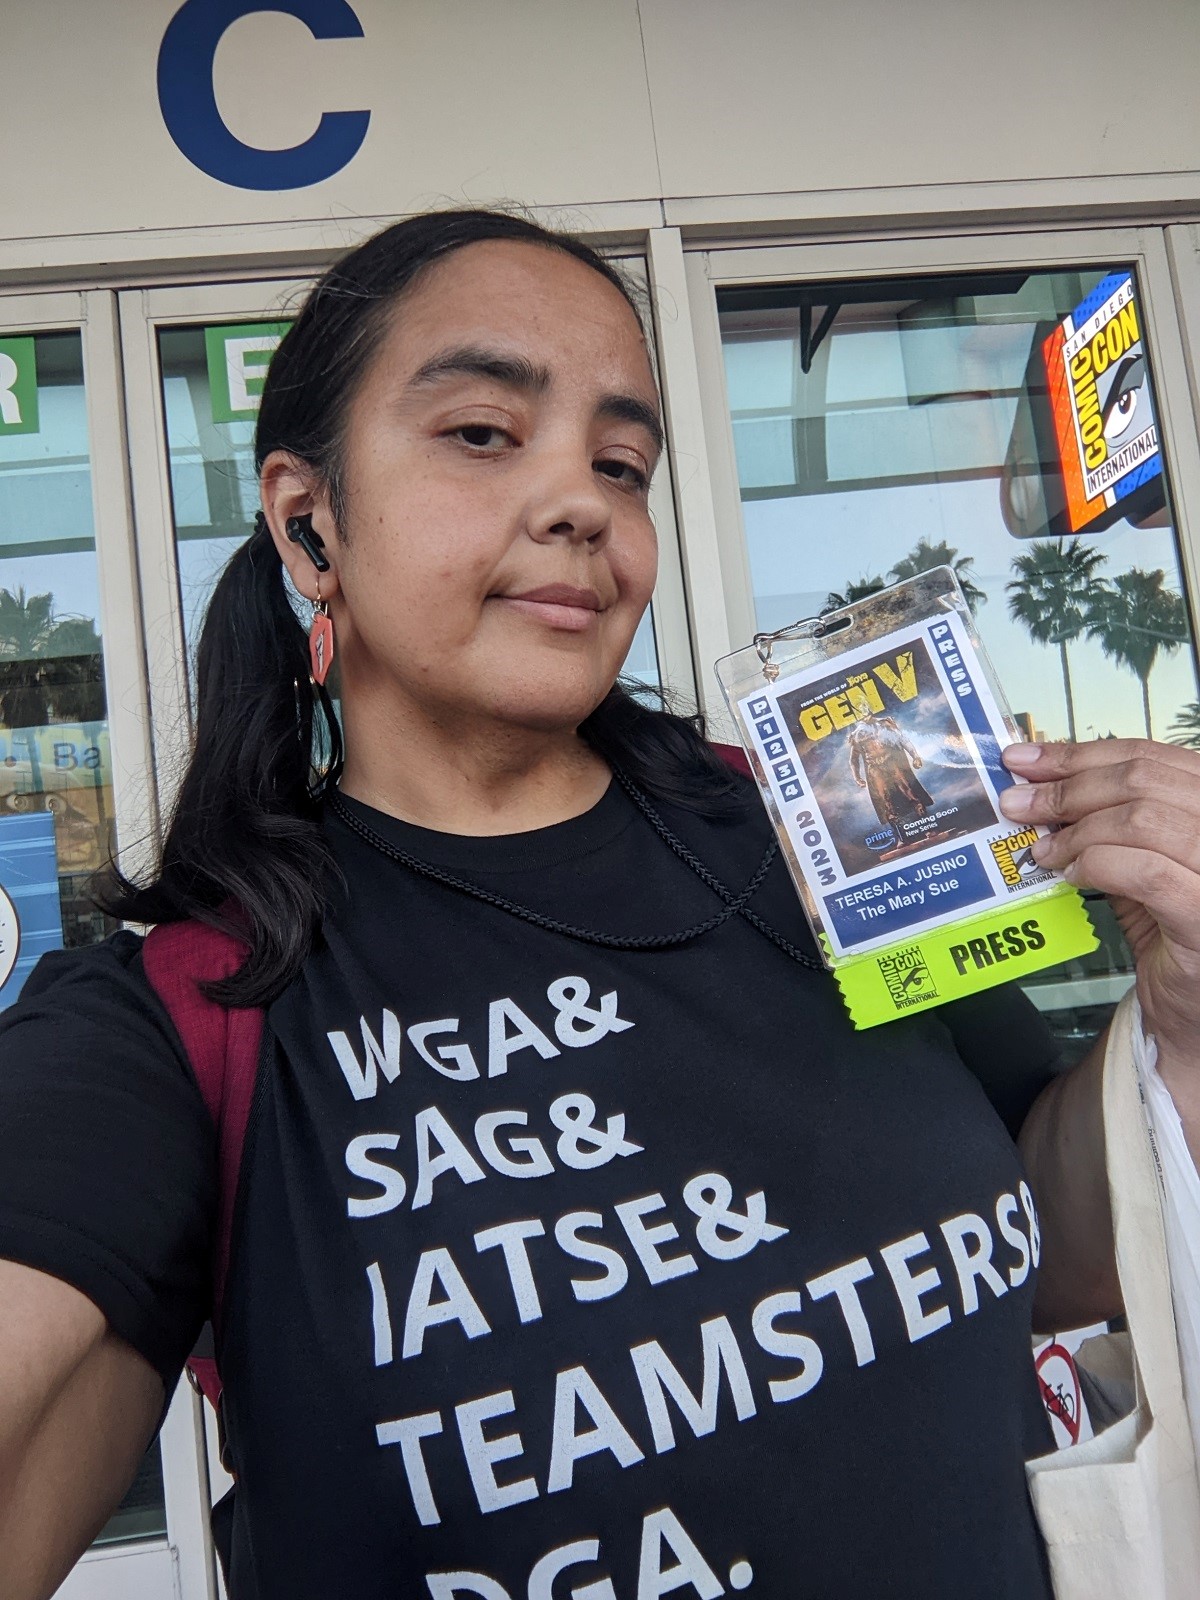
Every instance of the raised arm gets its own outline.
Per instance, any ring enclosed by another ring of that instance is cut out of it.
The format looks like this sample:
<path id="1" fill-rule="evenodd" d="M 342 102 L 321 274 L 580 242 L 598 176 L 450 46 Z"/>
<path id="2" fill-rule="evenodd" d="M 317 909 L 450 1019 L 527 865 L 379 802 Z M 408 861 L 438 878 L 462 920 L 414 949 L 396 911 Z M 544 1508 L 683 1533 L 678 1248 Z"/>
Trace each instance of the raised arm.
<path id="1" fill-rule="evenodd" d="M 50 1275 L 0 1259 L 0 1595 L 5 1600 L 41 1600 L 52 1595 L 120 1502 L 152 1437 L 164 1401 L 163 1383 L 154 1369 L 126 1343 L 110 1332 L 103 1314 L 82 1293 Z"/>
<path id="2" fill-rule="evenodd" d="M 208 1312 L 212 1231 L 216 1208 L 215 1133 L 177 1036 L 141 974 L 139 940 L 122 933 L 99 947 L 47 956 L 30 977 L 18 1002 L 0 1017 L 0 1600 L 50 1595 L 120 1500 L 156 1427 L 164 1402 Z"/>
<path id="3" fill-rule="evenodd" d="M 1005 752 L 1006 763 L 1032 781 L 1004 792 L 1002 806 L 1010 819 L 1060 825 L 1060 831 L 1032 847 L 1036 859 L 1077 883 L 1107 892 L 1135 958 L 1137 990 L 1147 1031 L 1156 1037 L 1160 1073 L 1174 1097 L 1194 1159 L 1200 1152 L 1200 754 L 1148 741 L 1109 740 L 1079 745 L 1017 745 Z M 1044 1330 L 1108 1319 L 1120 1310 L 1105 1167 L 1100 1088 L 1104 1039 L 1080 1065 L 1044 1090 L 1022 1129 L 1021 1142 L 1042 1219 L 1042 1264 L 1035 1315 Z"/>
<path id="4" fill-rule="evenodd" d="M 1041 1262 L 1034 1308 L 1035 1329 L 1047 1333 L 1109 1320 L 1122 1312 L 1121 1291 L 1116 1269 L 1105 1163 L 1100 1090 L 1104 1035 L 1082 1063 L 1043 1090 L 1022 1128 L 1019 1143 L 1036 1198 L 1041 1231 Z"/>

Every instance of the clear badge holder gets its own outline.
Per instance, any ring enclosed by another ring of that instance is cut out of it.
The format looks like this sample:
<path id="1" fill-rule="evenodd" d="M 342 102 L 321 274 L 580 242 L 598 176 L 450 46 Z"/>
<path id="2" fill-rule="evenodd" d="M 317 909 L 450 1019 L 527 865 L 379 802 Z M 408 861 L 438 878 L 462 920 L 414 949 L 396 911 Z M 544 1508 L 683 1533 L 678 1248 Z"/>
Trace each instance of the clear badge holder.
<path id="1" fill-rule="evenodd" d="M 999 794 L 1019 779 L 1002 766 L 1001 751 L 1021 739 L 952 569 L 941 566 L 840 609 L 755 638 L 753 645 L 720 660 L 716 669 L 821 952 L 837 980 L 856 1028 L 866 1028 L 1000 984 L 1094 950 L 1098 943 L 1077 890 L 1033 859 L 1030 846 L 1049 829 L 1012 823 L 999 811 Z"/>

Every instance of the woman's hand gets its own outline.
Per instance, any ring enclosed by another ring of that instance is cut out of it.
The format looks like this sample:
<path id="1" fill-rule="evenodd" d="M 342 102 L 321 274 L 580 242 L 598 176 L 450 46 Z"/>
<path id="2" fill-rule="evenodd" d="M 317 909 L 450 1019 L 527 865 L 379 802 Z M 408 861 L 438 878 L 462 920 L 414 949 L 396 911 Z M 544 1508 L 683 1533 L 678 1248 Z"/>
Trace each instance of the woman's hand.
<path id="1" fill-rule="evenodd" d="M 1135 959 L 1137 988 L 1147 1028 L 1157 1040 L 1161 1070 L 1178 1102 L 1195 1100 L 1193 1118 L 1186 1103 L 1179 1106 L 1185 1122 L 1196 1121 L 1194 1152 L 1200 1139 L 1200 753 L 1146 740 L 1101 740 L 1079 744 L 1012 745 L 1003 753 L 1007 767 L 1031 781 L 1005 790 L 1000 802 L 1005 815 L 1015 821 L 1059 825 L 1059 831 L 1033 845 L 1034 858 L 1079 885 L 1107 893 Z"/>
<path id="2" fill-rule="evenodd" d="M 1156 1037 L 1159 1070 L 1178 1108 L 1192 1154 L 1200 1168 L 1200 753 L 1144 740 L 1107 740 L 1078 744 L 1013 745 L 1003 753 L 1007 767 L 1031 781 L 1005 790 L 1000 803 L 1012 821 L 1058 825 L 1059 831 L 1033 845 L 1034 858 L 1079 886 L 1099 889 L 1108 895 L 1134 956 L 1137 988 L 1147 1031 Z M 1042 1330 L 1080 1326 L 1109 1318 L 1121 1309 L 1121 1291 L 1113 1254 L 1101 1104 L 1105 1038 L 1101 1037 L 1083 1062 L 1049 1084 L 1032 1109 L 1019 1139 L 1041 1212 L 1043 1253 L 1034 1320 Z"/>

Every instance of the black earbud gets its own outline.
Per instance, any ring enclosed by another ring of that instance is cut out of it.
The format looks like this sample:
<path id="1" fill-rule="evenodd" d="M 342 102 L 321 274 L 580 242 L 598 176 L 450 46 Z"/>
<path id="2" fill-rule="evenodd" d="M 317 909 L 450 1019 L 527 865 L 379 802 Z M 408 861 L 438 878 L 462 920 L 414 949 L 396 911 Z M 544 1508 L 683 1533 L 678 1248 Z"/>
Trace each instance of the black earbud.
<path id="1" fill-rule="evenodd" d="M 288 518 L 285 526 L 289 540 L 299 544 L 312 562 L 318 572 L 330 571 L 330 563 L 323 553 L 324 547 L 323 541 L 313 528 L 311 515 Z"/>

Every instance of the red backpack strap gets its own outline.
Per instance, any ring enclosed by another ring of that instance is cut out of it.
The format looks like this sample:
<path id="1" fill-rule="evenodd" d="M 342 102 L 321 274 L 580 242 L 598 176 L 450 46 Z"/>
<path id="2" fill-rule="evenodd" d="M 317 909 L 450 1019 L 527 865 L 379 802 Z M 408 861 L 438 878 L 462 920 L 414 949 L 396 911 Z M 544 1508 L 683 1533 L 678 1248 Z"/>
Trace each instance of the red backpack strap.
<path id="1" fill-rule="evenodd" d="M 746 777 L 754 777 L 747 755 L 742 747 L 720 743 L 714 743 L 712 747 L 725 763 L 730 767 Z"/>
<path id="2" fill-rule="evenodd" d="M 229 1262 L 234 1205 L 260 1050 L 264 1014 L 261 1009 L 229 1009 L 208 998 L 199 986 L 231 976 L 243 963 L 248 949 L 242 940 L 195 921 L 159 925 L 146 937 L 142 953 L 144 973 L 175 1025 L 217 1133 L 219 1170 L 219 1212 L 213 1276 L 213 1322 L 219 1323 Z M 216 1404 L 221 1389 L 215 1361 L 196 1359 L 188 1364 L 204 1393 Z"/>

